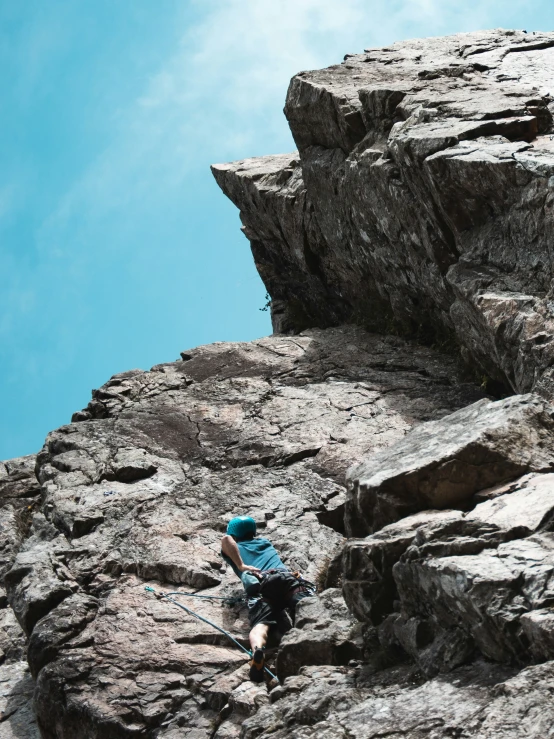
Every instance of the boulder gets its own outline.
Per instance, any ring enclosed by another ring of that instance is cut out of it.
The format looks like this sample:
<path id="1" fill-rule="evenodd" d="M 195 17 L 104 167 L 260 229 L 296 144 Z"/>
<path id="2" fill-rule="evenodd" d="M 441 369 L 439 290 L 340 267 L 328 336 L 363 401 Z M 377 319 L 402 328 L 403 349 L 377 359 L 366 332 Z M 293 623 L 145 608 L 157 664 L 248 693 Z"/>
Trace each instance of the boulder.
<path id="1" fill-rule="evenodd" d="M 517 396 L 494 402 L 484 399 L 437 421 L 422 425 L 389 448 L 371 457 L 350 469 L 347 476 L 348 488 L 345 517 L 346 532 L 352 536 L 363 536 L 418 510 L 467 506 L 473 495 L 479 491 L 520 476 L 529 471 L 546 471 L 554 467 L 554 420 L 552 406 L 536 395 Z"/>

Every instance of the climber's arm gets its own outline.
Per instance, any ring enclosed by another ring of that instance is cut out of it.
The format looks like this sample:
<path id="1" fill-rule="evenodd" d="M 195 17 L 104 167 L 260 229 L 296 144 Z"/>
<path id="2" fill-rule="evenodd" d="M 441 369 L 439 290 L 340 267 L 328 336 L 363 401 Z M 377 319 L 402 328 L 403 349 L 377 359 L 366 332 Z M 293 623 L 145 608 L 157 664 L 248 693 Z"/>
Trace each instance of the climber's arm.
<path id="1" fill-rule="evenodd" d="M 244 564 L 241 557 L 239 549 L 236 542 L 233 537 L 229 535 L 222 536 L 221 545 L 221 552 L 231 560 L 242 573 L 246 571 L 254 573 L 258 573 L 260 572 L 259 568 L 254 567 Z"/>

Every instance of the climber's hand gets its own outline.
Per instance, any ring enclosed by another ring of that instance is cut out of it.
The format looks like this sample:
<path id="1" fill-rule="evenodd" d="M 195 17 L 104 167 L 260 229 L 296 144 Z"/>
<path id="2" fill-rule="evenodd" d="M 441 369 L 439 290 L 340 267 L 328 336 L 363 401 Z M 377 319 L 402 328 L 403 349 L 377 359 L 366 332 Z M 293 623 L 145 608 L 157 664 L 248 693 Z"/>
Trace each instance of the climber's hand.
<path id="1" fill-rule="evenodd" d="M 251 566 L 243 564 L 240 569 L 241 572 L 248 572 L 258 577 L 262 576 L 261 575 L 261 570 L 258 568 Z"/>

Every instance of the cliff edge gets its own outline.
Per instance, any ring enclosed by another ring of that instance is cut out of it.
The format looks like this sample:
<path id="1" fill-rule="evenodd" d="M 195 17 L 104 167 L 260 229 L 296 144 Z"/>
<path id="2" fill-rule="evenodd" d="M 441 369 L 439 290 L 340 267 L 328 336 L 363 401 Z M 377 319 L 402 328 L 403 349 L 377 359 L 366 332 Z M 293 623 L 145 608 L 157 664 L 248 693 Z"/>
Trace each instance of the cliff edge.
<path id="1" fill-rule="evenodd" d="M 455 339 L 469 362 L 518 393 L 535 389 L 552 397 L 553 328 L 551 284 L 552 177 L 554 173 L 554 72 L 554 35 L 501 30 L 403 42 L 346 57 L 342 64 L 322 70 L 298 73 L 290 83 L 285 110 L 299 152 L 289 155 L 263 157 L 212 167 L 217 182 L 240 210 L 246 236 L 250 239 L 255 260 L 273 301 L 274 330 L 286 332 L 353 322 L 385 331 L 394 329 L 429 341 Z"/>

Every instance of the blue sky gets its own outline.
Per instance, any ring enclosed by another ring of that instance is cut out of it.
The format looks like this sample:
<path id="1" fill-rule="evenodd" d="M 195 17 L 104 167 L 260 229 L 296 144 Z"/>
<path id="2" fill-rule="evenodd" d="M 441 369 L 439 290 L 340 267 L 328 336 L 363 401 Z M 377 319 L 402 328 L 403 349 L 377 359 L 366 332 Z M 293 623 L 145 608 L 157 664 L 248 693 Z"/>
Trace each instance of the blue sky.
<path id="1" fill-rule="evenodd" d="M 339 62 L 345 54 L 405 38 L 495 27 L 547 30 L 554 27 L 552 3 L 486 0 L 476 3 L 425 0 L 0 0 L 0 81 L 2 132 L 0 151 L 0 460 L 38 451 L 48 430 L 68 422 L 72 412 L 86 405 L 91 391 L 117 372 L 173 360 L 187 347 L 219 340 L 247 340 L 271 333 L 269 315 L 260 311 L 266 293 L 254 268 L 247 242 L 240 232 L 238 213 L 217 188 L 208 168 L 211 163 L 295 149 L 282 113 L 288 81 L 295 72 Z"/>

